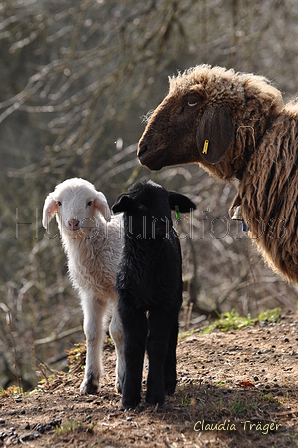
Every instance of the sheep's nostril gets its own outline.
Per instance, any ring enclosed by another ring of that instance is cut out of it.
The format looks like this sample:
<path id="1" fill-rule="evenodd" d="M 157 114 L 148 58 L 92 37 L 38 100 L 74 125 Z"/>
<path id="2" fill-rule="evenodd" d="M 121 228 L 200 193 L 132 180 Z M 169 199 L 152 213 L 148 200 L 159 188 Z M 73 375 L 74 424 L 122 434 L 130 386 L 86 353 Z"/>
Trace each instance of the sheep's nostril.
<path id="1" fill-rule="evenodd" d="M 68 221 L 69 228 L 72 230 L 76 230 L 77 229 L 79 224 L 79 220 L 73 219 L 72 219 Z"/>
<path id="2" fill-rule="evenodd" d="M 148 148 L 146 143 L 145 142 L 141 142 L 139 145 L 138 152 L 137 156 L 139 157 L 137 158 L 140 158 L 146 153 Z"/>

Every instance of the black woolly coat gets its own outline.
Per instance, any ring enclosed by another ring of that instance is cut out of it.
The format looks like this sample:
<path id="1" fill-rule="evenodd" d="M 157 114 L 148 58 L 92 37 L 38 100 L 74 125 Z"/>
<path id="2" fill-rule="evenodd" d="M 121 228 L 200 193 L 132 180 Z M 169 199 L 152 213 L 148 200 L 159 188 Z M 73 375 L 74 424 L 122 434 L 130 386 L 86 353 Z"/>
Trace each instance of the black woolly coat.
<path id="1" fill-rule="evenodd" d="M 138 239 L 134 237 L 126 237 L 122 255 L 118 269 L 118 273 L 116 283 L 116 288 L 119 294 L 128 306 L 141 311 L 149 311 L 153 308 L 158 308 L 164 313 L 178 313 L 182 303 L 182 264 L 180 244 L 179 239 L 175 230 L 172 228 L 167 236 L 156 236 L 155 239 Z"/>

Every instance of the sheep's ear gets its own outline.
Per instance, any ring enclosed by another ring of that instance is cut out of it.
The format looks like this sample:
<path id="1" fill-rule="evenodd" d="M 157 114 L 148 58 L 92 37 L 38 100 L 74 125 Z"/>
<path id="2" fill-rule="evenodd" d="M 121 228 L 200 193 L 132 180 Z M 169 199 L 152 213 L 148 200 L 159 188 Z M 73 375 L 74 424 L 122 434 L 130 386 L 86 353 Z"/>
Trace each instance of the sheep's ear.
<path id="1" fill-rule="evenodd" d="M 103 193 L 99 192 L 97 192 L 96 197 L 94 201 L 94 205 L 96 209 L 100 212 L 107 222 L 108 221 L 111 219 L 111 214 L 109 206 L 107 202 L 106 198 Z"/>
<path id="2" fill-rule="evenodd" d="M 42 223 L 44 228 L 47 228 L 48 225 L 51 220 L 54 216 L 58 209 L 58 207 L 55 200 L 53 199 L 52 194 L 49 194 L 46 199 L 44 205 L 43 212 L 43 216 Z"/>
<path id="3" fill-rule="evenodd" d="M 168 199 L 168 200 L 171 210 L 175 210 L 178 212 L 184 213 L 188 213 L 192 210 L 196 210 L 196 205 L 187 197 L 179 193 L 175 192 L 169 192 Z"/>
<path id="4" fill-rule="evenodd" d="M 207 162 L 211 164 L 216 164 L 222 159 L 234 140 L 235 133 L 234 132 L 234 128 L 230 114 L 225 107 L 209 106 L 204 113 L 197 129 L 196 138 L 197 147 L 202 158 Z"/>
<path id="5" fill-rule="evenodd" d="M 124 194 L 120 196 L 119 196 L 117 200 L 113 206 L 112 205 L 112 210 L 115 214 L 118 213 L 128 211 L 133 201 L 133 200 L 129 195 L 125 194 Z"/>

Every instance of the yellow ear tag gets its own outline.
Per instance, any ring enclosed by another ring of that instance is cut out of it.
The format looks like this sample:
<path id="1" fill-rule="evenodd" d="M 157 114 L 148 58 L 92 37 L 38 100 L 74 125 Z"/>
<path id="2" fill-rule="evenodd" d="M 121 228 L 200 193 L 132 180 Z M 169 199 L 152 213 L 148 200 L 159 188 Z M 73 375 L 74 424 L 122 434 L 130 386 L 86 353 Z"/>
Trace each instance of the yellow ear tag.
<path id="1" fill-rule="evenodd" d="M 204 145 L 202 152 L 202 154 L 207 154 L 208 147 L 209 141 L 210 140 L 205 140 Z"/>

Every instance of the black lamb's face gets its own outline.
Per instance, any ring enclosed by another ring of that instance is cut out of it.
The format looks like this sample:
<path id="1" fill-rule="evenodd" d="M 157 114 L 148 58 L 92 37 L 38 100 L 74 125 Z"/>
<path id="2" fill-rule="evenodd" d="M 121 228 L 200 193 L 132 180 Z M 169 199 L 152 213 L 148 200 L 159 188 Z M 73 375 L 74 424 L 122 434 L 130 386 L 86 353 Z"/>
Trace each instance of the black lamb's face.
<path id="1" fill-rule="evenodd" d="M 128 216 L 131 216 L 131 228 L 133 235 L 142 236 L 143 238 L 148 237 L 162 236 L 165 237 L 168 233 L 173 224 L 171 217 L 171 212 L 168 200 L 168 192 L 160 186 L 152 188 L 145 188 L 144 191 L 137 195 L 133 200 L 131 211 Z"/>
<path id="2" fill-rule="evenodd" d="M 113 211 L 116 213 L 120 211 L 124 211 L 124 219 L 126 230 L 130 236 L 139 239 L 154 239 L 159 236 L 166 237 L 173 224 L 171 217 L 171 211 L 168 199 L 168 191 L 161 186 L 149 181 L 148 183 L 137 183 L 130 188 L 127 193 L 119 197 L 117 202 L 113 207 Z"/>
<path id="3" fill-rule="evenodd" d="M 188 198 L 181 194 L 174 192 L 170 192 L 161 186 L 151 181 L 146 182 L 140 182 L 131 186 L 126 194 L 121 195 L 113 206 L 112 209 L 114 213 L 124 212 L 124 220 L 125 230 L 128 236 L 139 239 L 154 239 L 159 236 L 167 237 L 173 225 L 171 214 L 171 210 L 175 210 L 183 213 L 187 213 L 196 208 L 195 204 Z"/>

